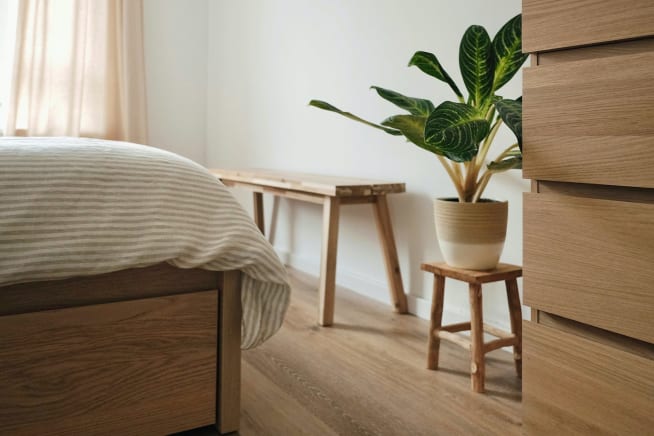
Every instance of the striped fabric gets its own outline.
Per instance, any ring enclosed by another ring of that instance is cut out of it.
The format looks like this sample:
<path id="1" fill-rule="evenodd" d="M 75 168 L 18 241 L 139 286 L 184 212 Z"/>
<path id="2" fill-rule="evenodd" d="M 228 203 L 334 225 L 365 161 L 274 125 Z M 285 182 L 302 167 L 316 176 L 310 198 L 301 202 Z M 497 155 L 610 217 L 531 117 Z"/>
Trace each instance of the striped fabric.
<path id="1" fill-rule="evenodd" d="M 262 343 L 280 328 L 291 295 L 285 270 L 272 248 L 245 212 L 221 183 L 205 169 L 192 161 L 156 148 L 122 142 L 75 138 L 0 138 L 0 285 L 106 273 L 122 269 L 150 266 L 164 261 L 181 268 L 201 268 L 209 270 L 240 270 L 244 273 L 242 283 L 243 326 L 242 347 L 249 348 Z"/>

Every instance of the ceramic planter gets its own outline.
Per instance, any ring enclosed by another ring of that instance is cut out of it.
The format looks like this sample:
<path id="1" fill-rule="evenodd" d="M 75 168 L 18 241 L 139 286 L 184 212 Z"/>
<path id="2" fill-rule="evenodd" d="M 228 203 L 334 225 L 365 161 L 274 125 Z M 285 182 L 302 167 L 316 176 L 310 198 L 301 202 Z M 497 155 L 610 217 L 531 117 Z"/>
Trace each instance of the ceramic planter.
<path id="1" fill-rule="evenodd" d="M 437 235 L 441 251 L 447 264 L 454 267 L 477 270 L 488 270 L 496 267 L 503 249 L 506 235 L 508 211 L 508 202 L 483 199 L 476 203 L 461 203 L 455 198 L 443 198 L 434 200 L 435 222 Z"/>

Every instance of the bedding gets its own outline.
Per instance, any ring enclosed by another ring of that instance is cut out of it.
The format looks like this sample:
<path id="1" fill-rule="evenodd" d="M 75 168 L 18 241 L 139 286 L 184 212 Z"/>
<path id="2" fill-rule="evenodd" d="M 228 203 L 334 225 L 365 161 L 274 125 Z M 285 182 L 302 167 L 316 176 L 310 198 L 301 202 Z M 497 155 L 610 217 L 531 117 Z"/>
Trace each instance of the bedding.
<path id="1" fill-rule="evenodd" d="M 290 300 L 290 291 L 284 267 L 270 245 L 246 213 L 222 184 L 202 166 L 175 154 L 152 147 L 115 141 L 80 138 L 0 138 L 0 286 L 12 284 L 98 274 L 166 262 L 180 268 L 199 268 L 217 271 L 242 270 L 242 348 L 251 348 L 265 341 L 279 329 Z"/>

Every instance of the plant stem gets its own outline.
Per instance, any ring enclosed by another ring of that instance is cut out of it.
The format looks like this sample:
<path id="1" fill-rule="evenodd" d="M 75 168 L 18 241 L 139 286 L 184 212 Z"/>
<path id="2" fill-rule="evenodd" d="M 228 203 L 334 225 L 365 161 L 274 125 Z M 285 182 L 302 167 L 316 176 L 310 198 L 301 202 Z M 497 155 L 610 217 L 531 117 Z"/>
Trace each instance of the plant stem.
<path id="1" fill-rule="evenodd" d="M 505 149 L 494 161 L 494 162 L 498 162 L 500 161 L 505 157 L 514 149 L 518 147 L 518 143 L 515 143 Z"/>
<path id="2" fill-rule="evenodd" d="M 481 177 L 477 183 L 476 189 L 472 199 L 473 203 L 478 201 L 486 187 L 491 177 L 496 171 L 487 170 Z M 499 162 L 505 157 L 514 149 L 518 147 L 518 143 L 515 143 L 505 149 L 495 160 L 495 162 Z"/>
<path id="3" fill-rule="evenodd" d="M 461 179 L 457 176 L 456 171 L 452 169 L 452 166 L 446 161 L 444 157 L 437 155 L 437 157 L 445 169 L 453 183 L 457 191 L 460 203 L 464 201 L 464 197 L 463 192 L 461 185 Z"/>
<path id="4" fill-rule="evenodd" d="M 464 167 L 466 171 L 463 189 L 464 197 L 464 201 L 470 201 L 471 195 L 474 191 L 475 187 L 475 179 L 473 176 L 474 170 L 474 166 L 472 161 L 464 162 Z"/>
<path id="5" fill-rule="evenodd" d="M 478 173 L 485 160 L 491 145 L 502 123 L 502 119 L 498 118 L 495 123 L 492 127 L 490 133 L 486 138 L 476 158 L 475 162 L 476 172 Z"/>
<path id="6" fill-rule="evenodd" d="M 486 187 L 493 173 L 492 171 L 488 170 L 482 175 L 482 176 L 479 181 L 472 199 L 472 202 L 475 203 L 480 199 L 482 194 Z"/>

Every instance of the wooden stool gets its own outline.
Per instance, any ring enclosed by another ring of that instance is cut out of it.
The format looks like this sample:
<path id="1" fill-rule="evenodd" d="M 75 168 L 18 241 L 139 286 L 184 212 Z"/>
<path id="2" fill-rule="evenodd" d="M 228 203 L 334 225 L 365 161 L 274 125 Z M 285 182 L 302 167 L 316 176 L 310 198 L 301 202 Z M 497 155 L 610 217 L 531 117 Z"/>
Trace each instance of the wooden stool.
<path id="1" fill-rule="evenodd" d="M 439 350 L 441 339 L 453 342 L 471 351 L 471 378 L 472 390 L 476 392 L 484 392 L 484 384 L 485 368 L 484 357 L 486 353 L 507 346 L 513 346 L 515 365 L 518 376 L 522 375 L 521 351 L 522 347 L 522 318 L 520 298 L 518 291 L 517 278 L 522 276 L 522 267 L 500 263 L 496 269 L 488 271 L 475 271 L 451 267 L 444 263 L 423 263 L 420 269 L 434 274 L 434 281 L 429 336 L 428 369 L 438 370 Z M 505 280 L 511 325 L 511 333 L 496 328 L 483 323 L 482 296 L 481 284 Z M 443 326 L 442 321 L 445 281 L 445 277 L 467 282 L 469 287 L 471 321 Z M 484 344 L 483 336 L 484 331 L 498 338 Z M 461 331 L 470 331 L 470 339 L 454 334 Z"/>

